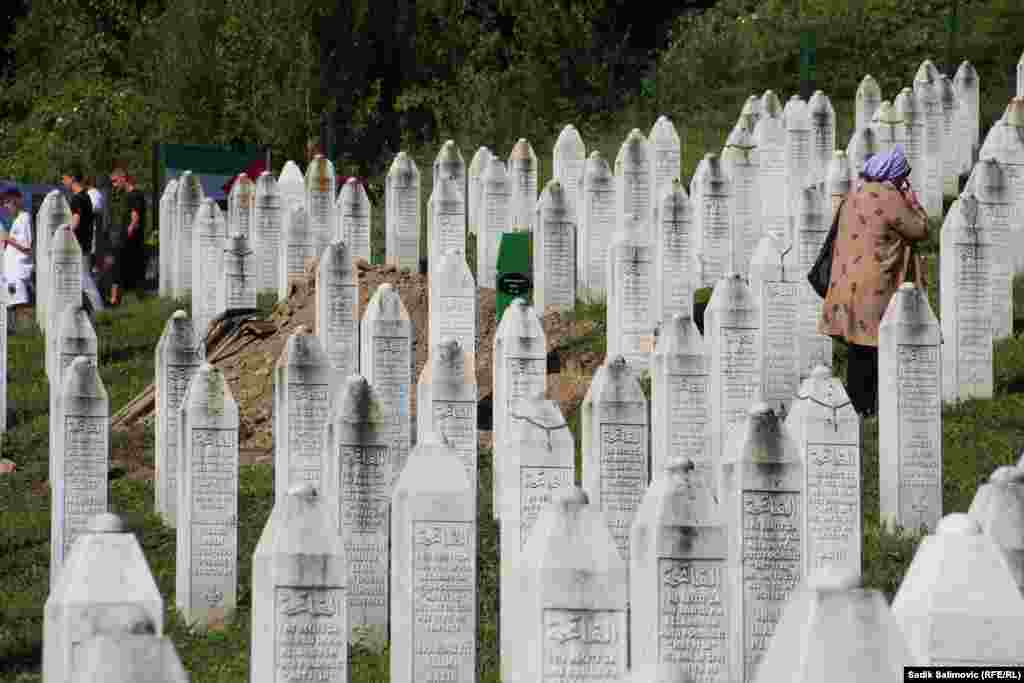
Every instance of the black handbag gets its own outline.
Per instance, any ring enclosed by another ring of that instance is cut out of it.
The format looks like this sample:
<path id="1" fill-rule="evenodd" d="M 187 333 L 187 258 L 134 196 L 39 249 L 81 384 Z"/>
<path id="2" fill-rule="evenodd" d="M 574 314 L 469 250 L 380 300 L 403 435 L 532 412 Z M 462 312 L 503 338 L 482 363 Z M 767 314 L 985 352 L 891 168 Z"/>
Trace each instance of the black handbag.
<path id="1" fill-rule="evenodd" d="M 826 296 L 830 285 L 834 245 L 837 235 L 840 215 L 845 202 L 845 198 L 837 209 L 829 232 L 813 265 L 807 275 L 808 280 L 814 290 L 823 300 Z"/>

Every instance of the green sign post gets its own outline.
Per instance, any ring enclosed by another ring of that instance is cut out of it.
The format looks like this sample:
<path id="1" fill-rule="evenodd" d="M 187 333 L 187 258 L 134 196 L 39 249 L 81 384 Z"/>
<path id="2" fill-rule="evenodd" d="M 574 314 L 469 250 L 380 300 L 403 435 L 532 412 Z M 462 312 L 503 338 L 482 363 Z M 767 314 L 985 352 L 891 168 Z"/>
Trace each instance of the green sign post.
<path id="1" fill-rule="evenodd" d="M 800 44 L 800 65 L 801 97 L 807 101 L 813 94 L 816 88 L 816 37 L 814 31 L 806 30 L 801 33 Z"/>
<path id="2" fill-rule="evenodd" d="M 532 232 L 522 232 L 503 233 L 500 239 L 496 267 L 496 319 L 500 323 L 505 308 L 516 298 L 522 298 L 532 305 L 532 296 L 533 284 L 531 264 L 532 240 Z"/>

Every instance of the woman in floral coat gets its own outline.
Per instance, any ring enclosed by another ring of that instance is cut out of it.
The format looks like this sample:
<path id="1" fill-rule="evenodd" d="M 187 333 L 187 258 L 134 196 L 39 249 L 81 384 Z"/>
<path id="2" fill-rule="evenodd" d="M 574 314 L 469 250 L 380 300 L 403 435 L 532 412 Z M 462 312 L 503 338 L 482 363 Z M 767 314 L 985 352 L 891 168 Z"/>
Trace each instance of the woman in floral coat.
<path id="1" fill-rule="evenodd" d="M 863 417 L 877 412 L 878 383 L 878 335 L 880 322 L 890 299 L 902 282 L 913 279 L 922 284 L 922 271 L 919 257 L 914 255 L 912 245 L 928 237 L 927 216 L 909 182 L 910 168 L 900 144 L 892 152 L 872 156 L 865 163 L 859 182 L 839 208 L 839 227 L 834 245 L 831 279 L 818 328 L 820 333 L 843 339 L 848 345 L 847 391 L 855 408 Z"/>

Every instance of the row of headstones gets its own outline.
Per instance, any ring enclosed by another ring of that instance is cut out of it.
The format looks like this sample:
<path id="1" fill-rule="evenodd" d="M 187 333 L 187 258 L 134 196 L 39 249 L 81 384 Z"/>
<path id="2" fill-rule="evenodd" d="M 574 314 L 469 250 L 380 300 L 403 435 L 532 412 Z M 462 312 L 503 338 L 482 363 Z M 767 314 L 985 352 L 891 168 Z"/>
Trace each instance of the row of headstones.
<path id="1" fill-rule="evenodd" d="M 829 563 L 806 578 L 808 515 L 813 502 L 804 487 L 814 455 L 802 452 L 768 406 L 753 408 L 722 468 L 722 491 L 716 492 L 697 463 L 675 457 L 646 492 L 632 531 L 630 560 L 623 559 L 603 515 L 583 491 L 566 481 L 549 501 L 532 500 L 539 512 L 520 553 L 506 557 L 506 529 L 502 530 L 501 662 L 503 682 L 599 676 L 607 680 L 672 681 L 697 676 L 717 680 L 772 681 L 803 651 L 815 658 L 797 680 L 813 680 L 838 655 L 852 674 L 902 678 L 902 666 L 917 664 L 1020 665 L 1024 660 L 1021 547 L 1024 543 L 1024 474 L 1019 467 L 1001 467 L 978 492 L 968 514 L 950 514 L 920 546 L 889 612 L 879 592 L 857 590 L 857 569 Z M 475 681 L 477 666 L 477 604 L 476 529 L 471 490 L 457 456 L 447 443 L 428 437 L 419 444 L 393 493 L 391 509 L 390 624 L 391 680 Z M 353 563 L 337 534 L 334 508 L 310 483 L 292 488 L 277 501 L 253 556 L 251 681 L 311 675 L 346 681 L 349 643 L 363 638 L 353 623 Z M 136 540 L 111 515 L 99 515 L 79 537 L 47 601 L 44 625 L 44 681 L 188 680 L 163 634 L 163 601 Z M 556 418 L 541 425 L 567 431 L 551 401 L 537 400 L 531 412 Z M 549 439 L 524 439 L 517 444 L 524 453 L 543 457 Z M 858 631 L 840 615 L 857 606 Z M 520 529 L 512 529 L 512 543 L 519 546 Z"/>

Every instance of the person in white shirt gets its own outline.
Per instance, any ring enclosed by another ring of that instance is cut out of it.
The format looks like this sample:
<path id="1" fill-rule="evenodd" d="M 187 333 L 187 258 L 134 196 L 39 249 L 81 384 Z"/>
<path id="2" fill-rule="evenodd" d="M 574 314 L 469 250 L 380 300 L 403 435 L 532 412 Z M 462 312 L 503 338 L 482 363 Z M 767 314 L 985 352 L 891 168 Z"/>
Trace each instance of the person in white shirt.
<path id="1" fill-rule="evenodd" d="M 15 317 L 33 301 L 33 272 L 34 268 L 32 251 L 33 237 L 31 218 L 28 212 L 24 210 L 22 193 L 15 184 L 0 185 L 0 207 L 11 220 L 11 230 L 0 239 L 3 251 L 3 284 L 6 290 L 8 311 L 8 325 L 10 330 L 15 327 Z"/>

